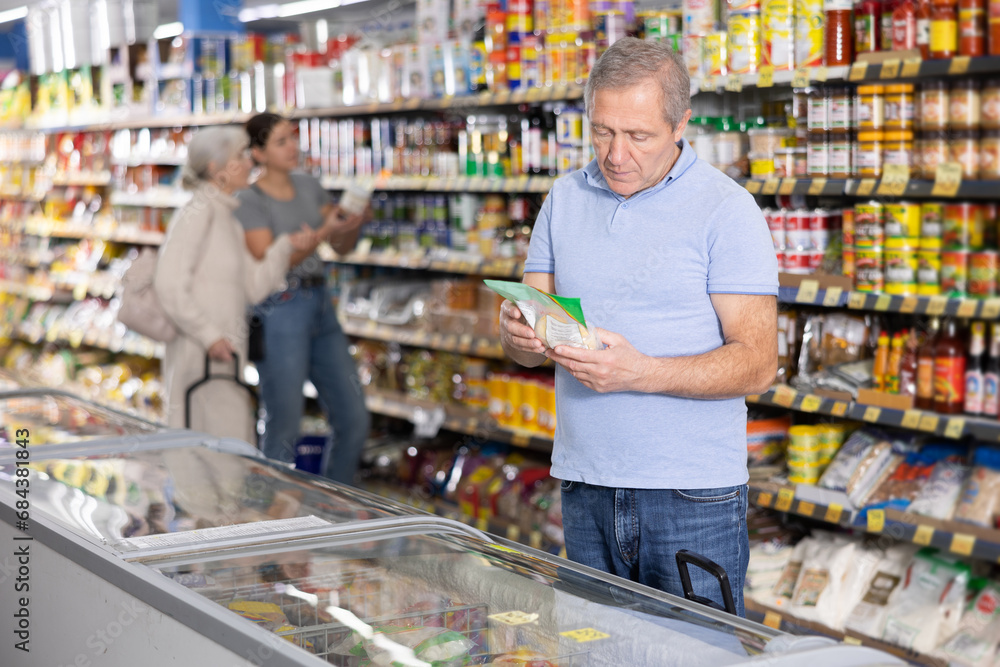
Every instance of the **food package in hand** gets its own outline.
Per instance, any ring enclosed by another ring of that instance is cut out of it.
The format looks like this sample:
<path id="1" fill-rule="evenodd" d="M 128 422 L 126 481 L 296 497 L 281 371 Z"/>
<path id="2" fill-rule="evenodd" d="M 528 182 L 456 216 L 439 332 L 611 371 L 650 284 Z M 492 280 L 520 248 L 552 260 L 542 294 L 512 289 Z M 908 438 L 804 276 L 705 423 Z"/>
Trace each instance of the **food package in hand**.
<path id="1" fill-rule="evenodd" d="M 537 337 L 550 349 L 560 345 L 594 350 L 604 348 L 597 336 L 587 323 L 579 299 L 553 295 L 521 283 L 507 281 L 485 280 L 484 283 L 493 290 L 516 305 L 521 312 L 527 324 L 534 330 Z"/>

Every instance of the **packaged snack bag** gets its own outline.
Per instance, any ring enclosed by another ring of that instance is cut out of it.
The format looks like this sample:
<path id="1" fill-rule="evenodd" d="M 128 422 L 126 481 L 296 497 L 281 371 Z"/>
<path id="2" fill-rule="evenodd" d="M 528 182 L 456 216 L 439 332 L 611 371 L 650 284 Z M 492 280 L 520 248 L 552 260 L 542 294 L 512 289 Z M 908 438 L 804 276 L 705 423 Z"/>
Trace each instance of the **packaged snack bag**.
<path id="1" fill-rule="evenodd" d="M 587 324 L 579 299 L 549 294 L 522 283 L 507 281 L 485 280 L 487 286 L 516 305 L 523 315 L 528 325 L 533 328 L 537 336 L 549 349 L 561 345 L 567 345 L 578 348 L 599 349 L 603 347 L 595 334 Z"/>

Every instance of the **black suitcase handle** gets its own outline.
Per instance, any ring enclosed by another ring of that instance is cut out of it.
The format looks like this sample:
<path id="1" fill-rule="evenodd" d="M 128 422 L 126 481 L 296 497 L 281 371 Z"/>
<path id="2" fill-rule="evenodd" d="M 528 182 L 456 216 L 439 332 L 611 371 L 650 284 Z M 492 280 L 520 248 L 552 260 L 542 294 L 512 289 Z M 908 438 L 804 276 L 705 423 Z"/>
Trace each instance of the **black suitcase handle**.
<path id="1" fill-rule="evenodd" d="M 697 553 L 687 550 L 681 550 L 676 553 L 675 557 L 683 589 L 685 599 L 719 610 L 725 611 L 738 616 L 728 576 L 724 568 L 713 561 Z M 689 563 L 701 568 L 716 578 L 720 587 L 725 607 L 721 607 L 711 599 L 696 595 L 693 590 L 688 569 Z"/>
<path id="2" fill-rule="evenodd" d="M 242 387 L 249 393 L 253 402 L 255 422 L 260 407 L 256 389 L 241 379 L 239 356 L 234 352 L 232 356 L 234 364 L 234 371 L 232 375 L 215 373 L 211 372 L 211 357 L 206 352 L 204 363 L 204 376 L 187 389 L 185 395 L 185 428 L 191 429 L 191 409 L 192 397 L 195 390 L 213 380 L 225 380 L 233 382 Z M 259 433 L 257 437 L 259 448 Z"/>

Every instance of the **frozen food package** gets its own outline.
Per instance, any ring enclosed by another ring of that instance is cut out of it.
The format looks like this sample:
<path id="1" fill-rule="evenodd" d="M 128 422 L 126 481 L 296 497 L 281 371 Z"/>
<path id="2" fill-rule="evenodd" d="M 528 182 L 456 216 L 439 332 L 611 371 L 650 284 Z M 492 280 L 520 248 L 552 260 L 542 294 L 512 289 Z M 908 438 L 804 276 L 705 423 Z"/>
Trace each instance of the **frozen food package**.
<path id="1" fill-rule="evenodd" d="M 881 442 L 887 445 L 885 437 L 879 432 L 869 429 L 861 429 L 852 434 L 839 449 L 833 460 L 820 479 L 819 486 L 830 489 L 841 491 L 847 491 L 849 484 L 854 477 L 859 465 L 869 457 L 870 451 Z M 888 455 L 887 449 L 892 449 L 887 446 L 882 448 L 884 455 Z"/>
<path id="2" fill-rule="evenodd" d="M 595 350 L 603 347 L 592 329 L 587 323 L 579 299 L 549 294 L 525 284 L 510 281 L 484 280 L 487 286 L 505 298 L 515 303 L 529 325 L 548 348 L 564 345 Z"/>
<path id="3" fill-rule="evenodd" d="M 1000 645 L 1000 584 L 990 581 L 976 596 L 975 600 L 965 612 L 959 624 L 958 632 L 934 654 L 950 661 L 951 664 L 966 665 L 970 667 L 991 667 L 998 656 L 998 645 Z"/>
<path id="4" fill-rule="evenodd" d="M 819 623 L 835 629 L 842 621 L 840 607 L 844 581 L 849 568 L 852 566 L 857 546 L 855 542 L 837 535 L 832 541 L 814 541 L 805 552 L 801 569 L 792 598 L 792 605 L 787 612 L 798 618 Z"/>
<path id="5" fill-rule="evenodd" d="M 935 554 L 930 550 L 922 550 L 916 554 L 906 571 L 899 591 L 889 606 L 882 638 L 889 643 L 921 653 L 928 653 L 934 650 L 942 641 L 955 633 L 964 607 L 970 567 Z"/>
<path id="6" fill-rule="evenodd" d="M 990 528 L 995 528 L 998 513 L 1000 513 L 1000 450 L 982 447 L 976 450 L 973 461 L 974 465 L 970 476 L 964 485 L 960 500 L 954 514 L 954 520 Z"/>
<path id="7" fill-rule="evenodd" d="M 965 463 L 962 456 L 952 456 L 940 461 L 935 464 L 930 476 L 906 511 L 923 516 L 944 520 L 952 519 L 962 489 L 970 475 L 970 468 Z"/>
<path id="8" fill-rule="evenodd" d="M 882 637 L 889 606 L 893 601 L 903 577 L 918 548 L 909 544 L 899 544 L 888 548 L 875 567 L 874 574 L 869 577 L 860 600 L 849 613 L 845 623 L 846 630 L 876 637 Z"/>
<path id="9" fill-rule="evenodd" d="M 464 664 L 464 658 L 476 644 L 460 633 L 440 627 L 416 627 L 382 626 L 373 628 L 374 632 L 370 638 L 364 638 L 356 632 L 352 632 L 345 640 L 331 650 L 335 654 L 369 659 L 372 666 L 385 667 L 398 664 L 413 664 L 413 659 L 433 664 L 450 664 L 455 659 L 457 664 Z"/>

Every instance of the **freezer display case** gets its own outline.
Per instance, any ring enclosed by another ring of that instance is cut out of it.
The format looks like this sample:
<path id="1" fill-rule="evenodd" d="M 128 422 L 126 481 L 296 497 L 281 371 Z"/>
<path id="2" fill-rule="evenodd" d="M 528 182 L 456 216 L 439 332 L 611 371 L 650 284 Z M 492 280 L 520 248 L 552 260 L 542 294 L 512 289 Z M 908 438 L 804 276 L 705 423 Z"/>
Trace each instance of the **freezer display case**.
<path id="1" fill-rule="evenodd" d="M 31 589 L 23 596 L 0 594 L 0 614 L 34 641 L 30 655 L 0 645 L 0 665 L 262 665 L 312 667 L 339 665 L 594 667 L 601 665 L 858 665 L 903 664 L 867 648 L 834 644 L 831 640 L 795 637 L 478 532 L 462 524 L 421 513 L 364 492 L 343 487 L 256 457 L 212 447 L 194 436 L 160 449 L 107 452 L 71 457 L 34 456 L 29 462 L 0 464 L 0 543 L 21 547 L 30 563 Z M 30 509 L 22 511 L 17 490 L 30 487 Z"/>
<path id="2" fill-rule="evenodd" d="M 177 545 L 206 529 L 229 527 L 232 535 L 246 535 L 252 530 L 275 533 L 327 525 L 409 514 L 406 507 L 376 500 L 374 496 L 339 486 L 259 457 L 236 454 L 223 448 L 207 446 L 196 436 L 177 436 L 167 448 L 142 450 L 108 451 L 81 457 L 47 457 L 36 452 L 29 462 L 32 507 L 55 519 L 68 530 L 122 552 Z M 0 481 L 15 479 L 18 462 L 0 463 Z M 252 523 L 256 528 L 233 528 Z M 247 445 L 246 455 L 256 453 Z"/>
<path id="3" fill-rule="evenodd" d="M 16 446 L 17 440 L 25 440 L 29 446 L 56 445 L 127 436 L 143 436 L 165 431 L 166 427 L 85 400 L 59 390 L 22 388 L 0 392 L 0 456 L 8 448 Z"/>

